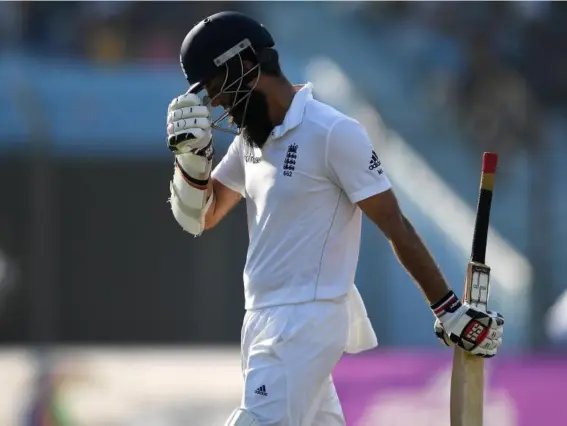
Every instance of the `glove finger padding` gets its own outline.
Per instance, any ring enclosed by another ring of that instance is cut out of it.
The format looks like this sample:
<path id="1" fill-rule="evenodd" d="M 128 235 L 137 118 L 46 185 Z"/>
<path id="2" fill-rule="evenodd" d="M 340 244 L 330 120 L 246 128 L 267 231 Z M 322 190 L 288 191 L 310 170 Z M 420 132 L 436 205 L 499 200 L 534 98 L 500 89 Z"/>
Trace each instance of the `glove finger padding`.
<path id="1" fill-rule="evenodd" d="M 499 347 L 501 346 L 502 342 L 502 338 L 500 338 L 495 340 L 489 339 L 485 342 L 470 352 L 477 356 L 488 358 L 495 356 Z"/>
<path id="2" fill-rule="evenodd" d="M 177 134 L 186 131 L 195 129 L 209 130 L 211 126 L 210 120 L 205 117 L 198 117 L 200 118 L 181 119 L 170 123 L 173 128 L 173 134 Z M 168 128 L 170 127 L 168 124 Z"/>
<path id="3" fill-rule="evenodd" d="M 501 337 L 502 335 L 503 330 L 499 327 L 500 328 L 492 328 L 490 329 L 488 334 L 487 337 L 489 339 L 495 340 Z"/>
<path id="4" fill-rule="evenodd" d="M 169 110 L 168 113 L 167 122 L 170 123 L 179 120 L 189 118 L 208 118 L 210 115 L 208 108 L 204 106 L 194 106 L 192 107 L 185 107 L 177 109 Z"/>
<path id="5" fill-rule="evenodd" d="M 497 324 L 498 325 L 503 326 L 505 322 L 504 318 L 500 313 L 493 311 L 487 311 L 487 315 L 494 319 Z"/>
<path id="6" fill-rule="evenodd" d="M 168 110 L 169 111 L 186 107 L 193 107 L 202 105 L 202 101 L 196 94 L 190 93 L 186 93 L 175 98 L 171 101 L 169 105 Z"/>
<path id="7" fill-rule="evenodd" d="M 480 345 L 478 346 L 484 349 L 491 350 L 496 349 L 500 346 L 502 342 L 502 338 L 497 338 L 499 339 L 485 339 L 485 341 Z"/>

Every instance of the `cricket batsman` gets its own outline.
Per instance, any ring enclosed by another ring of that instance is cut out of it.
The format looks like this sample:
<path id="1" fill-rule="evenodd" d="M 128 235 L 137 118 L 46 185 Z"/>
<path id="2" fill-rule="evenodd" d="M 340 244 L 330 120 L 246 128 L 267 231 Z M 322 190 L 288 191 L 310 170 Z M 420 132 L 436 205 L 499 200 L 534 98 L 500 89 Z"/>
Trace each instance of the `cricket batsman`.
<path id="1" fill-rule="evenodd" d="M 215 226 L 244 197 L 246 202 L 249 244 L 243 275 L 246 313 L 243 321 L 241 345 L 244 386 L 242 401 L 227 421 L 226 426 L 345 426 L 345 419 L 330 375 L 344 352 L 357 353 L 377 344 L 354 281 L 359 252 L 363 212 L 385 234 L 399 260 L 418 285 L 436 317 L 434 332 L 446 345 L 456 345 L 481 357 L 493 357 L 501 344 L 504 320 L 497 312 L 482 312 L 458 300 L 415 230 L 401 211 L 385 170 L 362 124 L 312 97 L 312 84 L 292 85 L 283 74 L 273 38 L 264 26 L 241 13 L 223 12 L 204 19 L 191 29 L 181 45 L 180 62 L 191 89 L 171 101 L 167 117 L 167 144 L 175 156 L 170 201 L 173 216 L 183 229 L 196 237 Z M 225 156 L 213 170 L 214 143 L 211 129 L 232 130 L 220 126 L 227 116 L 236 127 L 236 135 Z M 218 120 L 212 120 L 211 109 L 221 106 L 225 112 Z"/>

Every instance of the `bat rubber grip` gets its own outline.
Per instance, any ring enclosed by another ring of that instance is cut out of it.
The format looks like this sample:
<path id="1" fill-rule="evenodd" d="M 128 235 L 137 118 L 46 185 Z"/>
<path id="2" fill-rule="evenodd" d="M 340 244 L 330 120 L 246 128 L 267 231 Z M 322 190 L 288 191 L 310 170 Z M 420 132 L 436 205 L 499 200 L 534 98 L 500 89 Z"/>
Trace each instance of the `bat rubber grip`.
<path id="1" fill-rule="evenodd" d="M 482 172 L 487 173 L 495 173 L 496 171 L 498 160 L 498 155 L 495 153 L 490 152 L 486 152 L 483 154 L 482 165 Z"/>

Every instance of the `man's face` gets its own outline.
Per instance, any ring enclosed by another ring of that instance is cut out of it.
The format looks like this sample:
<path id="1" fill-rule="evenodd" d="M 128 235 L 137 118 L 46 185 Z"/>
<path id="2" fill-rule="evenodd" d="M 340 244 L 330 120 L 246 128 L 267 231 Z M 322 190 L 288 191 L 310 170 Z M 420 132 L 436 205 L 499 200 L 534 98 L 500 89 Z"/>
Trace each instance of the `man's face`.
<path id="1" fill-rule="evenodd" d="M 250 83 L 236 92 L 240 83 L 236 83 L 228 88 L 227 93 L 221 93 L 225 79 L 224 75 L 219 75 L 205 85 L 208 96 L 212 99 L 211 104 L 214 108 L 220 106 L 228 113 L 230 118 L 242 131 L 245 141 L 252 146 L 262 147 L 273 128 L 268 113 L 268 105 L 266 97 L 262 92 L 256 89 L 252 90 L 254 82 Z M 229 84 L 233 81 L 229 79 Z"/>

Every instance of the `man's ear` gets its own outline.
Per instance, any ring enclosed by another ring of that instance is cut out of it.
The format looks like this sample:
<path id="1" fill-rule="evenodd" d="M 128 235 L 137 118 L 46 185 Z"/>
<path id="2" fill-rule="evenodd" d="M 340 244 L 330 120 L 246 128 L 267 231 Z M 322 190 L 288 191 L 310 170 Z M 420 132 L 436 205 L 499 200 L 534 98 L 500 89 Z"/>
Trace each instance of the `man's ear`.
<path id="1" fill-rule="evenodd" d="M 249 60 L 243 60 L 243 64 L 244 72 L 245 73 L 249 72 L 254 66 L 258 67 L 257 69 L 251 72 L 246 76 L 244 81 L 246 86 L 250 89 L 254 88 L 259 89 L 263 80 L 263 77 L 260 71 L 260 68 L 257 63 L 253 62 Z"/>

